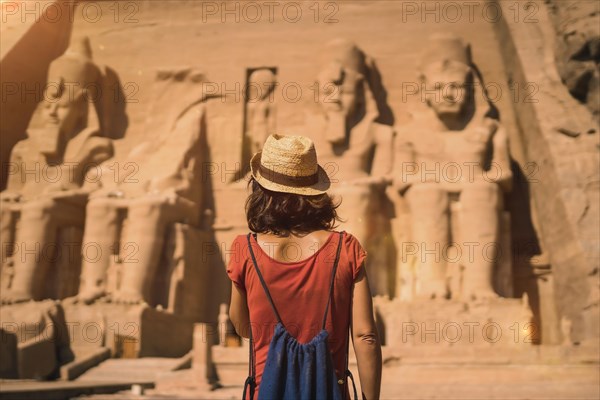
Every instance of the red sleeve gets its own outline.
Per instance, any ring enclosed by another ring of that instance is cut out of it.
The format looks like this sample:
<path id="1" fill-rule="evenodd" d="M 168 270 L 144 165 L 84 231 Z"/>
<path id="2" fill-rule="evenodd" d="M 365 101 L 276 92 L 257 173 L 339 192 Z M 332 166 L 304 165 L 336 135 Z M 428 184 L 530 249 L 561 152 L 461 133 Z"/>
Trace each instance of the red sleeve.
<path id="1" fill-rule="evenodd" d="M 364 263 L 366 259 L 367 253 L 361 245 L 359 241 L 352 235 L 348 233 L 345 233 L 345 246 L 353 276 L 353 280 L 355 280 L 359 273 L 364 267 Z"/>
<path id="2" fill-rule="evenodd" d="M 246 236 L 242 235 L 235 238 L 228 253 L 229 259 L 226 271 L 229 278 L 238 288 L 245 290 L 245 278 L 248 252 L 246 251 L 247 245 Z"/>

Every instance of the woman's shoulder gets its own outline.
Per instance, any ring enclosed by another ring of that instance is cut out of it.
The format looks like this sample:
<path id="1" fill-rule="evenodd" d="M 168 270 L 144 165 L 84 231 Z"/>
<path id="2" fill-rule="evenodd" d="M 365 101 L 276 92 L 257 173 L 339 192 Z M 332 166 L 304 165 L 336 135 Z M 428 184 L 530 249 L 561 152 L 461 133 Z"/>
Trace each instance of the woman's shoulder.
<path id="1" fill-rule="evenodd" d="M 355 236 L 348 232 L 343 231 L 342 234 L 343 241 L 342 243 L 350 260 L 356 263 L 357 267 L 360 266 L 366 257 L 367 253 L 360 242 Z"/>
<path id="2" fill-rule="evenodd" d="M 249 253 L 248 248 L 248 238 L 247 234 L 242 234 L 236 236 L 231 243 L 229 248 L 227 249 L 229 253 L 234 253 L 240 255 L 248 256 Z"/>
<path id="3" fill-rule="evenodd" d="M 358 245 L 358 246 L 362 247 L 360 242 L 355 236 L 350 233 L 346 231 L 334 231 L 334 233 L 337 233 L 342 235 L 343 244 L 347 246 L 354 246 Z"/>
<path id="4" fill-rule="evenodd" d="M 242 242 L 246 243 L 247 241 L 248 234 L 242 234 L 238 235 L 234 238 L 233 243 Z"/>
<path id="5" fill-rule="evenodd" d="M 342 250 L 351 258 L 362 258 L 366 256 L 366 252 L 359 240 L 355 236 L 349 232 L 341 230 L 343 231 L 331 231 L 333 235 L 341 235 L 341 240 Z M 337 239 L 329 241 L 335 244 L 339 243 Z"/>
<path id="6" fill-rule="evenodd" d="M 245 280 L 247 261 L 249 252 L 247 242 L 246 235 L 237 235 L 228 248 L 225 249 L 225 257 L 227 260 L 227 266 L 226 271 L 230 279 L 239 287 L 243 289 L 245 288 Z"/>

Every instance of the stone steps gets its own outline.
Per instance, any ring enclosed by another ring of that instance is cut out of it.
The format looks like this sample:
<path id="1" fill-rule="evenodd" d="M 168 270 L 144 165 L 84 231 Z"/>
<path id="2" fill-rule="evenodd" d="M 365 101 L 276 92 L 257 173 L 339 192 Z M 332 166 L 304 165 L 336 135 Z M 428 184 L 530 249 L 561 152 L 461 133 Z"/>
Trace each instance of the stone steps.
<path id="1" fill-rule="evenodd" d="M 108 359 L 96 367 L 89 370 L 80 376 L 76 381 L 83 382 L 97 382 L 102 381 L 125 382 L 154 382 L 159 374 L 184 368 L 189 367 L 191 363 L 191 356 L 187 355 L 180 358 L 166 358 L 152 357 L 132 359 Z"/>

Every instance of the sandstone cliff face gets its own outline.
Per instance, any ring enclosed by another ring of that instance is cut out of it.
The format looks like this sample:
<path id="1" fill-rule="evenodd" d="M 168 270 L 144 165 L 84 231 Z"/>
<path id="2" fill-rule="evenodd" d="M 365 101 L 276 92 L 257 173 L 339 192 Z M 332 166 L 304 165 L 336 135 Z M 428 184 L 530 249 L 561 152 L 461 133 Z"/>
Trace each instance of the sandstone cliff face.
<path id="1" fill-rule="evenodd" d="M 556 34 L 555 58 L 560 77 L 572 96 L 582 103 L 586 105 L 598 122 L 600 116 L 600 29 L 598 25 L 598 17 L 600 13 L 600 3 L 591 1 L 562 1 L 550 0 L 548 4 L 548 9 Z"/>
<path id="2" fill-rule="evenodd" d="M 508 20 L 497 27 L 499 36 L 508 40 L 503 49 L 506 65 L 511 69 L 510 80 L 524 84 L 533 81 L 539 90 L 534 101 L 515 108 L 519 120 L 521 142 L 528 162 L 533 162 L 539 168 L 538 180 L 530 185 L 535 225 L 540 237 L 542 249 L 552 266 L 557 307 L 562 322 L 564 338 L 573 342 L 594 341 L 598 334 L 598 311 L 599 299 L 598 270 L 600 249 L 598 245 L 599 219 L 599 136 L 594 98 L 598 93 L 594 87 L 597 76 L 597 62 L 594 48 L 598 36 L 597 16 L 597 2 L 551 2 L 549 11 L 542 2 L 535 2 L 541 11 L 538 24 L 518 24 Z M 581 63 L 577 51 L 591 56 Z"/>

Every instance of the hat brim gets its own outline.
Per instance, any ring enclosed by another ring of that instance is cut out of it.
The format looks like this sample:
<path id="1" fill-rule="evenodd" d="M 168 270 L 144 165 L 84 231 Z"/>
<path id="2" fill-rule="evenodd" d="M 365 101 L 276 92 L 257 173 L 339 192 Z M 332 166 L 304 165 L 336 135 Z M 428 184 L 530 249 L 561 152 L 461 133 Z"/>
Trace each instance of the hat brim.
<path id="1" fill-rule="evenodd" d="M 295 186 L 282 184 L 273 182 L 261 174 L 260 169 L 261 156 L 262 152 L 257 152 L 252 158 L 250 162 L 251 174 L 259 185 L 268 190 L 285 193 L 289 193 L 303 195 L 319 195 L 325 193 L 330 188 L 331 184 L 330 180 L 325 170 L 318 164 L 318 178 L 315 184 L 308 186 Z"/>

